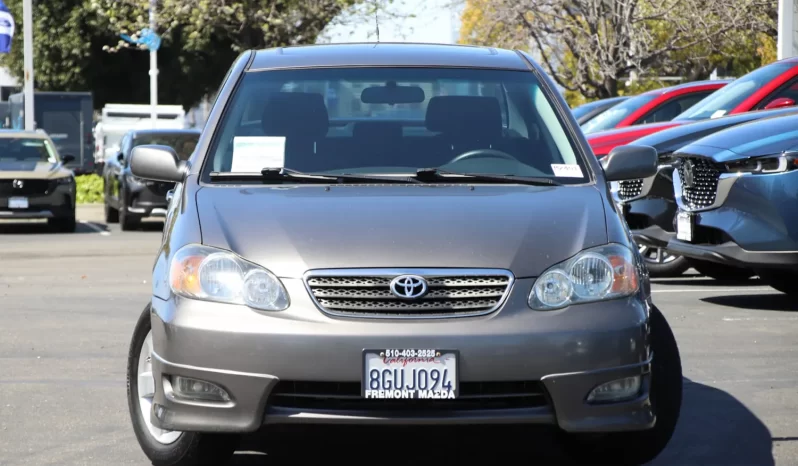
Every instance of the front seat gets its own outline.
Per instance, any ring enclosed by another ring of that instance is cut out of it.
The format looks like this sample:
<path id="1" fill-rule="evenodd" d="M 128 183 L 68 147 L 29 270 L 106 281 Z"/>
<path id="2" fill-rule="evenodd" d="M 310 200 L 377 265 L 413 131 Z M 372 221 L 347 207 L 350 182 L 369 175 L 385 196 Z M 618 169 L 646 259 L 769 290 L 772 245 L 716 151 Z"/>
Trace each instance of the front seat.
<path id="1" fill-rule="evenodd" d="M 317 145 L 327 134 L 329 127 L 329 119 L 327 109 L 322 95 L 317 93 L 285 92 L 278 92 L 270 95 L 266 102 L 261 121 L 264 136 L 285 136 L 285 167 L 303 171 L 313 170 L 314 165 L 318 163 L 317 156 Z"/>
<path id="2" fill-rule="evenodd" d="M 501 109 L 498 101 L 495 97 L 477 96 L 439 96 L 429 99 L 426 114 L 425 123 L 428 130 L 439 134 L 436 138 L 443 147 L 444 152 L 450 158 L 472 150 L 496 148 L 502 137 L 502 124 Z"/>

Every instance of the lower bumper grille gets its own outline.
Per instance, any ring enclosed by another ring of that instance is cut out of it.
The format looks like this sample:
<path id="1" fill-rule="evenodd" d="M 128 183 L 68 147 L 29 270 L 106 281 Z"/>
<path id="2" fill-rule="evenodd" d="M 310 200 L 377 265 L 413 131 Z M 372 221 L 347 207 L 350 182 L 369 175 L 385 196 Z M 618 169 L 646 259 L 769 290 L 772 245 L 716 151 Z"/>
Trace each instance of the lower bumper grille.
<path id="1" fill-rule="evenodd" d="M 25 196 L 46 195 L 55 190 L 56 182 L 51 180 L 29 179 L 16 180 L 8 179 L 6 180 L 0 180 L 0 196 L 6 197 L 21 196 Z"/>
<path id="2" fill-rule="evenodd" d="M 450 317 L 486 314 L 495 311 L 501 305 L 510 289 L 514 277 L 509 272 L 492 270 L 465 270 L 445 269 L 401 270 L 369 269 L 357 271 L 334 271 L 328 270 L 311 272 L 306 278 L 306 284 L 313 298 L 323 311 L 330 314 L 357 317 L 380 316 L 405 317 Z M 409 280 L 398 284 L 396 280 Z M 404 296 L 405 291 L 412 297 Z"/>
<path id="3" fill-rule="evenodd" d="M 634 198 L 639 196 L 642 194 L 643 184 L 643 179 L 636 179 L 634 180 L 627 180 L 619 182 L 620 188 L 618 195 L 623 200 Z"/>
<path id="4" fill-rule="evenodd" d="M 361 397 L 361 386 L 359 382 L 310 382 L 280 381 L 271 393 L 269 400 L 269 406 L 283 408 L 351 411 L 363 410 L 367 411 L 460 410 L 488 410 L 529 408 L 546 406 L 548 402 L 543 385 L 539 381 L 497 382 L 461 382 L 459 390 L 459 398 L 446 400 L 428 399 L 366 399 Z"/>

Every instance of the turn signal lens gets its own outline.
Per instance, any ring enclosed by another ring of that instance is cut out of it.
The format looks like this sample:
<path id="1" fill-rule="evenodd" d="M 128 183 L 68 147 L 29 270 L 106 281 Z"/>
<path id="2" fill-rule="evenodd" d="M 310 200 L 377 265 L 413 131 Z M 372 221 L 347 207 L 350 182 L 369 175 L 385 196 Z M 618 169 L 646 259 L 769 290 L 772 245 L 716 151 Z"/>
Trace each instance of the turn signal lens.
<path id="1" fill-rule="evenodd" d="M 614 402 L 628 401 L 637 397 L 640 391 L 641 385 L 641 376 L 634 376 L 616 380 L 600 385 L 594 389 L 588 394 L 587 401 L 591 403 Z"/>
<path id="2" fill-rule="evenodd" d="M 638 290 L 638 276 L 631 249 L 619 244 L 609 244 L 604 246 L 583 251 L 572 258 L 547 270 L 536 280 L 528 301 L 531 308 L 539 310 L 548 310 L 557 309 L 573 304 L 613 299 L 631 295 Z"/>
<path id="3" fill-rule="evenodd" d="M 176 397 L 188 400 L 209 401 L 225 402 L 230 401 L 230 396 L 226 391 L 217 385 L 209 382 L 191 378 L 179 376 L 172 377 L 172 390 Z"/>
<path id="4" fill-rule="evenodd" d="M 267 270 L 243 259 L 233 253 L 210 247 L 192 244 L 181 248 L 172 258 L 170 268 L 170 283 L 172 291 L 177 295 L 189 298 L 233 304 L 247 305 L 260 310 L 277 311 L 286 309 L 289 305 L 288 294 L 279 279 Z"/>

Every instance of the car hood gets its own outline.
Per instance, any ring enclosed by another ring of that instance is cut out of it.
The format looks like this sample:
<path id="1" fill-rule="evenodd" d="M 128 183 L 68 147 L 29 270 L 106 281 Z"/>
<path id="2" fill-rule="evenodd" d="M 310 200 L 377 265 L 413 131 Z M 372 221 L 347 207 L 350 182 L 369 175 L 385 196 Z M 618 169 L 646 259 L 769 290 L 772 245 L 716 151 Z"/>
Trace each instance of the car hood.
<path id="1" fill-rule="evenodd" d="M 330 188 L 322 185 L 250 187 L 205 187 L 196 192 L 203 244 L 230 250 L 267 268 L 280 277 L 298 278 L 311 269 L 335 268 L 430 267 L 498 268 L 511 270 L 516 277 L 535 277 L 550 266 L 571 257 L 580 250 L 607 243 L 606 223 L 602 197 L 595 186 L 550 187 L 478 185 L 474 186 L 428 185 L 356 186 L 334 186 Z"/>
<path id="2" fill-rule="evenodd" d="M 595 155 L 601 157 L 606 155 L 613 149 L 618 146 L 625 145 L 645 136 L 679 125 L 685 124 L 686 122 L 669 121 L 642 125 L 636 125 L 588 134 L 586 137 Z"/>
<path id="3" fill-rule="evenodd" d="M 709 157 L 718 162 L 726 162 L 760 156 L 777 154 L 798 149 L 798 115 L 793 115 L 774 118 L 769 118 L 739 125 L 710 135 L 680 149 L 676 154 L 688 154 Z"/>
<path id="4" fill-rule="evenodd" d="M 701 120 L 694 122 L 687 121 L 677 126 L 671 127 L 634 141 L 635 144 L 645 145 L 653 147 L 661 154 L 671 153 L 695 141 L 728 128 L 758 120 L 793 114 L 798 114 L 798 109 L 792 108 L 781 108 L 783 109 L 764 110 L 735 114 L 713 119 Z"/>
<path id="5" fill-rule="evenodd" d="M 54 179 L 70 175 L 73 172 L 63 167 L 62 163 L 38 162 L 0 161 L 0 179 L 7 179 L 11 178 L 18 179 Z"/>

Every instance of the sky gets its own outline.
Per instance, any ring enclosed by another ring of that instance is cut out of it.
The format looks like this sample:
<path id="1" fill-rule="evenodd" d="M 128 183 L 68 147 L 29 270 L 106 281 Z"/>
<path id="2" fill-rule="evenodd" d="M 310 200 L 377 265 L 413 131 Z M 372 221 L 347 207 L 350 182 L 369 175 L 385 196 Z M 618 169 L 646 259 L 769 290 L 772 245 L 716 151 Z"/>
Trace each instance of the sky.
<path id="1" fill-rule="evenodd" d="M 459 13 L 462 9 L 457 6 L 457 0 L 394 0 L 389 8 L 393 15 L 380 15 L 379 24 L 380 42 L 415 42 L 438 43 L 456 43 L 459 26 Z M 354 24 L 351 20 L 329 27 L 319 42 L 373 42 L 377 40 L 375 33 L 376 29 L 374 17 L 359 19 Z"/>

